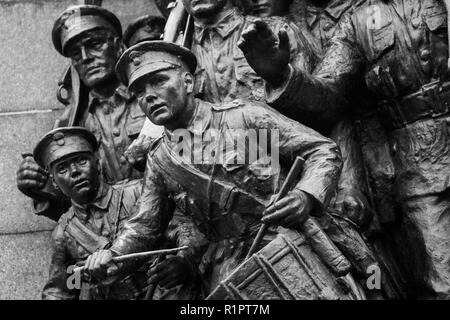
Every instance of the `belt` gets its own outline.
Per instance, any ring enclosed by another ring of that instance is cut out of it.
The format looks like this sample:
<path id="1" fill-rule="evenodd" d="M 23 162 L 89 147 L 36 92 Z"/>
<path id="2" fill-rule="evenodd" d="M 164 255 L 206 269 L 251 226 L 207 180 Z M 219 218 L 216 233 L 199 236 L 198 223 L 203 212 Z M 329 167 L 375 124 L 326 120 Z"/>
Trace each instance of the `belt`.
<path id="1" fill-rule="evenodd" d="M 212 213 L 210 217 L 210 228 L 208 237 L 212 240 L 220 240 L 241 237 L 249 232 L 252 227 L 257 229 L 260 224 L 260 218 L 266 207 L 253 196 L 235 189 L 231 191 L 230 196 L 226 201 L 219 201 L 219 203 L 213 203 L 211 209 Z M 229 193 L 224 190 L 225 194 Z"/>
<path id="2" fill-rule="evenodd" d="M 397 101 L 393 101 L 385 100 L 380 102 L 378 106 L 378 113 L 380 117 L 380 120 L 387 129 L 392 130 L 403 128 L 407 125 L 417 121 L 422 120 L 440 117 L 449 113 L 450 93 L 450 82 L 435 81 L 422 86 L 420 90 L 412 94 L 405 96 Z"/>

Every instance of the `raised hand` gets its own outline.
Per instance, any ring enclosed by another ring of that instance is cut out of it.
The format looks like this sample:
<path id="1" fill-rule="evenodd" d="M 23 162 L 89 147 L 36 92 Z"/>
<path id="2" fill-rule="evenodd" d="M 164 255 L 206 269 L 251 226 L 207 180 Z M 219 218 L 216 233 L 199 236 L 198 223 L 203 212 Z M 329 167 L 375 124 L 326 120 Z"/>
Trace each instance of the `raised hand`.
<path id="1" fill-rule="evenodd" d="M 281 29 L 278 34 L 278 39 L 266 23 L 260 20 L 257 20 L 243 31 L 241 39 L 238 43 L 238 47 L 243 51 L 248 63 L 255 71 L 258 75 L 271 84 L 276 87 L 286 79 L 289 75 L 290 47 L 289 38 L 286 30 Z"/>

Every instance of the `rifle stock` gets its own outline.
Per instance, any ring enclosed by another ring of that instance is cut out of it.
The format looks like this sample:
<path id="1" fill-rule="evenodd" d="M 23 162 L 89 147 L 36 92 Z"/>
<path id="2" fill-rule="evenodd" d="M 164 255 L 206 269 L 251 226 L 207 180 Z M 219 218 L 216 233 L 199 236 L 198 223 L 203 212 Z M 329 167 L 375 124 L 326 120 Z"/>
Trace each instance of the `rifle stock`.
<path id="1" fill-rule="evenodd" d="M 175 43 L 184 46 L 188 48 L 191 46 L 191 42 L 193 31 L 193 20 L 188 13 L 185 8 L 181 0 L 177 0 L 169 4 L 170 13 L 167 19 L 166 25 L 165 27 L 163 40 L 169 42 Z"/>

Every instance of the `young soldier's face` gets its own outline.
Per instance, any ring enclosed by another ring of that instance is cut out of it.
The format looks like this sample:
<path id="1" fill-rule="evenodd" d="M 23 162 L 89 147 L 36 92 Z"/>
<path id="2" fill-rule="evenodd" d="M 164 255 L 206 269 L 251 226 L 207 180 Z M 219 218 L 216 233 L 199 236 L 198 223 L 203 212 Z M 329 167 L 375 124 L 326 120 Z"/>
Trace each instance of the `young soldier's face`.
<path id="1" fill-rule="evenodd" d="M 195 17 L 201 18 L 210 16 L 219 13 L 225 6 L 230 0 L 183 0 L 184 5 L 187 11 Z"/>
<path id="2" fill-rule="evenodd" d="M 115 77 L 115 65 L 122 51 L 119 38 L 113 36 L 111 32 L 104 30 L 93 30 L 84 33 L 70 42 L 67 48 L 67 53 L 72 60 L 72 64 L 77 71 L 82 81 L 89 89 L 101 85 Z"/>
<path id="3" fill-rule="evenodd" d="M 139 104 L 142 110 L 146 115 L 154 124 L 166 126 L 176 121 L 185 108 L 188 101 L 188 94 L 192 91 L 186 81 L 192 84 L 192 74 L 183 71 L 181 67 L 174 69 L 164 70 L 147 75 L 139 79 L 130 87 L 130 91 L 138 98 Z"/>
<path id="4" fill-rule="evenodd" d="M 100 184 L 100 179 L 99 175 L 100 171 L 98 159 L 93 154 L 87 153 L 77 153 L 57 161 L 51 166 L 52 174 L 54 182 L 66 196 L 70 198 L 79 204 L 83 204 L 87 203 L 95 198 Z"/>

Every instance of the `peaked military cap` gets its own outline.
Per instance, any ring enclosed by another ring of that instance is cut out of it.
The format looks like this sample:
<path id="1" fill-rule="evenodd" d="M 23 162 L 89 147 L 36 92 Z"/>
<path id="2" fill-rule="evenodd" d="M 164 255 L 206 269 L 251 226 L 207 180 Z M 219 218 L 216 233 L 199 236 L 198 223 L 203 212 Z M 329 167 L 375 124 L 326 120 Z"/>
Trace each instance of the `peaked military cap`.
<path id="1" fill-rule="evenodd" d="M 33 152 L 34 160 L 43 168 L 48 168 L 54 162 L 68 155 L 81 152 L 95 152 L 99 146 L 94 135 L 86 129 L 81 127 L 61 127 L 48 132 L 37 144 Z"/>
<path id="2" fill-rule="evenodd" d="M 130 23 L 124 33 L 123 40 L 126 46 L 129 47 L 143 41 L 160 40 L 162 35 L 164 31 L 166 21 L 163 17 L 148 15 L 140 17 L 131 23 Z"/>
<path id="3" fill-rule="evenodd" d="M 116 68 L 116 74 L 121 82 L 128 86 L 132 84 L 138 79 L 148 74 L 158 72 L 164 70 L 182 66 L 182 62 L 186 64 L 193 75 L 197 66 L 197 61 L 195 56 L 189 49 L 170 42 L 162 41 L 144 41 L 131 47 L 123 53 L 118 62 Z"/>
<path id="4" fill-rule="evenodd" d="M 122 37 L 122 28 L 119 19 L 111 12 L 99 6 L 93 5 L 77 5 L 67 8 L 58 18 L 54 24 L 52 32 L 52 38 L 54 46 L 59 53 L 66 56 L 65 49 L 67 43 L 75 37 L 86 31 L 98 28 L 104 28 L 112 30 L 116 32 L 118 36 Z"/>

